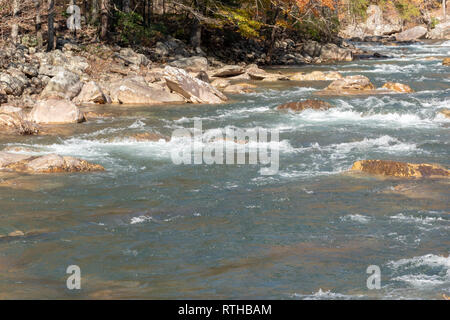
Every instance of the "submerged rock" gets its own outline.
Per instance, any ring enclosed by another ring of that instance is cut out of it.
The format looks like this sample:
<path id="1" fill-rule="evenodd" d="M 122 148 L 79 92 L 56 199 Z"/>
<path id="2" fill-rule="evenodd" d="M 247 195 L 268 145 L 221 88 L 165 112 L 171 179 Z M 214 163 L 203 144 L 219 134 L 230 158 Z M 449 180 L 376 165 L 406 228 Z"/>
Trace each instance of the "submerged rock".
<path id="1" fill-rule="evenodd" d="M 210 84 L 189 75 L 185 70 L 168 66 L 164 69 L 165 75 L 164 77 L 168 86 L 171 90 L 180 94 L 192 103 L 207 103 L 211 104 L 222 103 L 227 100 L 226 96 Z"/>
<path id="2" fill-rule="evenodd" d="M 321 100 L 315 100 L 309 99 L 304 101 L 298 102 L 293 102 L 281 105 L 277 107 L 277 110 L 284 110 L 289 109 L 293 111 L 298 111 L 296 112 L 302 111 L 306 109 L 321 110 L 325 110 L 329 109 L 333 107 L 334 106 L 329 103 Z"/>
<path id="3" fill-rule="evenodd" d="M 145 132 L 143 133 L 138 133 L 130 136 L 129 138 L 138 142 L 157 142 L 161 140 L 169 141 L 169 138 L 160 134 L 156 133 L 149 132 Z"/>
<path id="4" fill-rule="evenodd" d="M 389 82 L 387 82 L 381 87 L 392 91 L 393 91 L 401 93 L 413 93 L 414 91 L 411 87 L 405 84 Z"/>
<path id="5" fill-rule="evenodd" d="M 354 163 L 351 169 L 353 171 L 358 171 L 369 174 L 405 178 L 450 178 L 450 171 L 440 166 L 431 164 L 417 164 L 386 160 L 362 160 Z"/>
<path id="6" fill-rule="evenodd" d="M 0 170 L 4 170 L 28 173 L 51 173 L 74 172 L 80 172 L 103 171 L 104 167 L 100 165 L 90 163 L 84 160 L 78 159 L 73 157 L 61 156 L 55 154 L 51 154 L 42 156 L 33 156 L 20 154 L 16 154 L 0 151 Z"/>
<path id="7" fill-rule="evenodd" d="M 252 84 L 244 83 L 239 83 L 241 84 L 236 84 L 227 86 L 224 90 L 225 93 L 236 94 L 241 94 L 246 93 L 253 92 L 256 87 L 257 89 L 257 86 Z"/>
<path id="8" fill-rule="evenodd" d="M 439 112 L 445 116 L 445 117 L 450 118 L 450 109 L 444 109 Z"/>
<path id="9" fill-rule="evenodd" d="M 327 72 L 327 73 L 320 71 L 313 71 L 313 72 L 305 74 L 305 73 L 300 72 L 290 77 L 291 80 L 298 81 L 330 81 L 341 79 L 343 78 L 341 74 L 337 72 Z"/>
<path id="10" fill-rule="evenodd" d="M 36 106 L 32 109 L 27 118 L 30 121 L 41 124 L 56 124 L 75 123 L 79 123 L 85 120 L 83 112 L 73 103 L 67 100 L 62 100 L 51 99 L 47 100 L 41 100 L 37 102 Z"/>

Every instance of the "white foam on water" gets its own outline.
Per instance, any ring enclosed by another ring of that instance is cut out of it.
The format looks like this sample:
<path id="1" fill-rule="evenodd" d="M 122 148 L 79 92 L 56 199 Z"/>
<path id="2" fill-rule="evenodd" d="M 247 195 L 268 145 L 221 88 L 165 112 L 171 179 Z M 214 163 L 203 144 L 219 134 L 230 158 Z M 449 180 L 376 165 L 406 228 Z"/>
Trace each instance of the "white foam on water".
<path id="1" fill-rule="evenodd" d="M 326 291 L 319 288 L 319 289 L 316 293 L 308 294 L 301 294 L 295 293 L 290 296 L 293 298 L 300 298 L 306 300 L 343 300 L 360 299 L 366 297 L 363 295 L 349 295 L 338 293 L 331 292 L 330 290 L 326 290 Z"/>
<path id="2" fill-rule="evenodd" d="M 130 224 L 138 224 L 148 221 L 152 221 L 153 219 L 152 217 L 148 216 L 141 216 L 137 217 L 133 217 L 130 222 Z"/>
<path id="3" fill-rule="evenodd" d="M 438 276 L 439 275 L 414 274 L 416 275 L 405 275 L 396 277 L 391 280 L 396 281 L 406 282 L 406 283 L 415 287 L 421 288 L 426 287 L 432 287 L 442 285 L 446 283 L 450 280 L 450 278 Z"/>
<path id="4" fill-rule="evenodd" d="M 390 219 L 392 219 L 397 221 L 416 224 L 431 225 L 432 225 L 437 222 L 440 223 L 445 222 L 449 223 L 450 221 L 444 219 L 440 217 L 434 217 L 424 216 L 426 217 L 420 216 L 418 217 L 410 215 L 405 215 L 401 213 L 390 217 Z"/>
<path id="5" fill-rule="evenodd" d="M 407 269 L 425 266 L 433 268 L 447 269 L 447 272 L 450 267 L 450 256 L 446 257 L 438 255 L 432 254 L 428 254 L 423 256 L 419 256 L 407 259 L 402 259 L 395 261 L 391 261 L 386 264 L 394 269 L 403 268 Z"/>
<path id="6" fill-rule="evenodd" d="M 370 217 L 358 214 L 348 214 L 350 215 L 346 215 L 340 218 L 342 222 L 343 221 L 352 221 L 360 223 L 365 224 L 369 223 L 371 219 Z"/>

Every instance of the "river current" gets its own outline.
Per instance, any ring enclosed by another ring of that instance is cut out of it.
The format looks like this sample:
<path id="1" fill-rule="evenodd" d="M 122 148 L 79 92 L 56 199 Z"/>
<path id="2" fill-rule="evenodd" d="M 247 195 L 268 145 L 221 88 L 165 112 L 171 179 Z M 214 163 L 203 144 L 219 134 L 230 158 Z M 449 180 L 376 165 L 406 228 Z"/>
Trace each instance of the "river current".
<path id="1" fill-rule="evenodd" d="M 450 106 L 450 68 L 442 65 L 442 58 L 450 55 L 449 41 L 443 43 L 391 46 L 358 45 L 393 57 L 389 59 L 357 61 L 332 65 L 280 68 L 284 72 L 337 71 L 345 75 L 364 74 L 378 87 L 388 81 L 407 83 L 416 93 L 362 96 L 319 97 L 337 106 L 326 111 L 307 110 L 301 113 L 280 112 L 275 109 L 278 104 L 310 98 L 329 82 L 293 82 L 265 83 L 254 93 L 232 96 L 229 103 L 220 105 L 190 105 L 139 107 L 105 106 L 96 109 L 114 116 L 62 128 L 60 134 L 29 137 L 0 137 L 0 147 L 25 147 L 33 150 L 18 151 L 39 154 L 54 153 L 79 157 L 105 166 L 105 173 L 1 176 L 0 185 L 0 235 L 21 229 L 26 236 L 0 238 L 0 298 L 65 298 L 238 299 L 442 299 L 443 294 L 450 295 L 450 190 L 448 181 L 408 181 L 356 176 L 347 173 L 354 161 L 364 159 L 398 160 L 416 163 L 436 163 L 450 167 L 450 120 L 438 112 Z M 171 158 L 171 151 L 185 147 L 188 142 L 183 140 L 140 142 L 128 138 L 133 133 L 153 132 L 168 136 L 176 129 L 193 127 L 195 120 L 202 120 L 203 129 L 279 129 L 281 139 L 271 145 L 279 151 L 279 172 L 270 176 L 261 175 L 261 165 L 174 165 Z M 81 290 L 68 290 L 66 269 L 71 264 L 81 268 Z M 381 269 L 381 288 L 369 290 L 367 268 L 374 265 Z"/>

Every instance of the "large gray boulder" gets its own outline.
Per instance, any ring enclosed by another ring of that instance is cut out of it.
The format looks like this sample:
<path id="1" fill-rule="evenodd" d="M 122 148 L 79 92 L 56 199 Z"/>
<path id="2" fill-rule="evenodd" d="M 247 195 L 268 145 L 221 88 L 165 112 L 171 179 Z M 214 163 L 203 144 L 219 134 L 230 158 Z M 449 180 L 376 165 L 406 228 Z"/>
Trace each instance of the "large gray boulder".
<path id="1" fill-rule="evenodd" d="M 164 69 L 165 75 L 164 77 L 169 88 L 173 91 L 183 96 L 188 101 L 192 103 L 206 103 L 213 104 L 222 103 L 227 100 L 226 96 L 210 84 L 200 80 L 188 74 L 185 70 L 168 66 Z"/>
<path id="2" fill-rule="evenodd" d="M 413 41 L 418 40 L 424 38 L 427 33 L 427 28 L 426 28 L 422 26 L 418 26 L 414 27 L 399 33 L 395 35 L 397 41 Z"/>
<path id="3" fill-rule="evenodd" d="M 141 77 L 130 77 L 110 84 L 110 98 L 113 103 L 128 104 L 144 104 L 149 105 L 167 103 L 176 103 L 185 102 L 184 98 L 177 94 L 170 92 L 168 88 L 155 83 L 150 84 L 146 83 L 145 79 Z"/>
<path id="4" fill-rule="evenodd" d="M 104 104 L 108 102 L 108 98 L 103 92 L 99 85 L 94 81 L 90 81 L 90 82 L 84 84 L 78 96 L 74 98 L 73 102 L 77 104 Z"/>
<path id="5" fill-rule="evenodd" d="M 450 40 L 450 20 L 449 22 L 437 24 L 434 29 L 433 29 L 427 34 L 427 38 L 437 40 L 439 39 L 443 39 Z"/>
<path id="6" fill-rule="evenodd" d="M 66 98 L 70 100 L 79 94 L 81 90 L 83 85 L 80 81 L 80 79 L 78 75 L 67 70 L 62 70 L 54 77 L 50 80 L 44 89 L 41 94 L 42 99 L 54 97 Z"/>
<path id="7" fill-rule="evenodd" d="M 54 124 L 77 123 L 82 122 L 85 120 L 83 112 L 73 103 L 67 100 L 62 100 L 51 99 L 47 100 L 42 100 L 37 102 L 35 107 L 32 109 L 27 118 L 27 120 L 40 124 Z"/>
<path id="8" fill-rule="evenodd" d="M 204 57 L 198 56 L 194 56 L 192 57 L 183 58 L 170 62 L 169 65 L 171 66 L 179 68 L 184 69 L 187 71 L 194 72 L 207 71 L 208 69 L 208 62 L 206 58 Z"/>
<path id="9" fill-rule="evenodd" d="M 64 70 L 68 70 L 80 76 L 84 74 L 89 67 L 90 66 L 86 58 L 77 55 L 73 55 L 71 52 L 64 53 L 59 50 L 55 50 L 47 53 L 41 52 L 34 55 L 39 59 L 40 63 L 39 74 L 48 76 L 52 77 L 55 76 Z"/>

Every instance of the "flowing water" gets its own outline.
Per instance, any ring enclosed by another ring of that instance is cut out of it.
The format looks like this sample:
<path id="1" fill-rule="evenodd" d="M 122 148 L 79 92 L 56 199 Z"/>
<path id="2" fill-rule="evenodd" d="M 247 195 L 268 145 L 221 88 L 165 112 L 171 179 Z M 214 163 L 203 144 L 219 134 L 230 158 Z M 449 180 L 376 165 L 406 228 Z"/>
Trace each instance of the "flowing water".
<path id="1" fill-rule="evenodd" d="M 64 126 L 58 134 L 32 137 L 0 138 L 0 147 L 17 146 L 31 148 L 35 154 L 55 153 L 79 157 L 103 165 L 107 170 L 101 173 L 39 176 L 6 174 L 0 180 L 0 235 L 21 229 L 26 236 L 0 238 L 0 298 L 206 298 L 345 299 L 441 299 L 443 294 L 450 295 L 450 244 L 449 185 L 447 181 L 405 181 L 350 175 L 345 172 L 359 159 L 381 159 L 434 163 L 450 167 L 449 122 L 438 110 L 450 107 L 450 68 L 442 65 L 442 60 L 428 60 L 424 58 L 449 56 L 450 43 L 370 48 L 394 58 L 374 61 L 357 61 L 343 64 L 290 68 L 283 71 L 335 70 L 345 75 L 367 75 L 378 88 L 387 81 L 408 83 L 417 93 L 362 96 L 320 97 L 337 106 L 327 111 L 280 112 L 275 109 L 278 104 L 309 98 L 327 82 L 265 84 L 252 94 L 233 96 L 229 104 L 150 107 L 105 106 L 96 109 L 115 116 L 78 125 Z M 203 129 L 256 128 L 279 129 L 281 141 L 271 143 L 280 153 L 280 172 L 271 176 L 261 175 L 261 165 L 174 165 L 170 153 L 185 147 L 189 141 L 136 142 L 128 137 L 133 133 L 154 132 L 169 136 L 178 128 L 193 128 L 194 120 L 202 120 Z M 66 269 L 70 264 L 81 267 L 82 289 L 71 291 L 66 288 Z M 372 264 L 381 269 L 381 289 L 367 289 L 367 269 Z"/>

